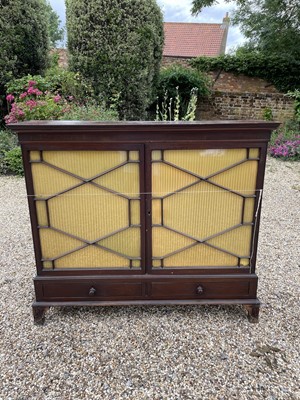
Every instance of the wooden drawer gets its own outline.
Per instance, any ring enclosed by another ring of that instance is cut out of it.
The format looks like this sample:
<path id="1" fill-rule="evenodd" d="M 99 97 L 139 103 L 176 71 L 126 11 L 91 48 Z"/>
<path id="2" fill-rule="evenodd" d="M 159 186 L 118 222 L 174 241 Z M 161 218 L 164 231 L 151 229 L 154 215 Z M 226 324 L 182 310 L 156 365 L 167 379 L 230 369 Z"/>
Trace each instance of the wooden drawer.
<path id="1" fill-rule="evenodd" d="M 143 284 L 140 282 L 118 282 L 94 281 L 65 281 L 64 282 L 54 281 L 35 282 L 36 292 L 37 299 L 47 301 L 47 300 L 58 301 L 74 301 L 78 300 L 83 301 L 91 301 L 109 299 L 116 299 L 120 300 L 133 299 L 138 299 L 142 298 L 143 290 Z"/>
<path id="2" fill-rule="evenodd" d="M 178 280 L 170 282 L 152 282 L 150 294 L 152 299 L 170 299 L 168 300 L 177 299 L 232 299 L 255 298 L 257 286 L 257 278 L 251 278 L 248 277 L 244 278 L 215 278 L 191 280 Z"/>

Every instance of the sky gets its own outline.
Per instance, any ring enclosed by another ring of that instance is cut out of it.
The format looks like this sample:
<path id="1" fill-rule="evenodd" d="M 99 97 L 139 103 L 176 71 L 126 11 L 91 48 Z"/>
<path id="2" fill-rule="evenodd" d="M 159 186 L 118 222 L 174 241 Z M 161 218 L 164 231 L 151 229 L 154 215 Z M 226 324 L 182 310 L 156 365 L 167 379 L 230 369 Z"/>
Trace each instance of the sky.
<path id="1" fill-rule="evenodd" d="M 206 7 L 197 17 L 193 17 L 190 12 L 192 0 L 157 0 L 157 2 L 162 9 L 164 16 L 164 22 L 188 22 L 211 23 L 221 23 L 227 11 L 231 15 L 234 8 L 234 2 L 227 3 L 223 0 L 219 0 L 217 5 L 210 7 Z M 229 32 L 226 52 L 235 47 L 243 43 L 244 39 L 238 28 L 231 26 Z M 65 24 L 65 7 L 64 0 L 49 0 L 52 7 L 59 15 L 63 25 Z"/>

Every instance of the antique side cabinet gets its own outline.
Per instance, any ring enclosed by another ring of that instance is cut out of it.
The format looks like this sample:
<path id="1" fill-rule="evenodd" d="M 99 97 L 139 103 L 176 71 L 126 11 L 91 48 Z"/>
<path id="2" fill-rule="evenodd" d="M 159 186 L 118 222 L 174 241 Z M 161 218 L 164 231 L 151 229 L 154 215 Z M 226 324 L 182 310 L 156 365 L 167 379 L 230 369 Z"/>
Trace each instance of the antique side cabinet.
<path id="1" fill-rule="evenodd" d="M 12 129 L 18 133 L 22 149 L 38 276 L 34 280 L 36 300 L 32 305 L 35 323 L 43 323 L 46 309 L 51 306 L 83 306 L 151 304 L 243 304 L 251 321 L 258 321 L 259 305 L 255 268 L 261 203 L 267 146 L 271 131 L 277 127 L 276 123 L 238 121 L 175 123 L 127 122 L 116 123 L 35 121 L 12 125 Z"/>

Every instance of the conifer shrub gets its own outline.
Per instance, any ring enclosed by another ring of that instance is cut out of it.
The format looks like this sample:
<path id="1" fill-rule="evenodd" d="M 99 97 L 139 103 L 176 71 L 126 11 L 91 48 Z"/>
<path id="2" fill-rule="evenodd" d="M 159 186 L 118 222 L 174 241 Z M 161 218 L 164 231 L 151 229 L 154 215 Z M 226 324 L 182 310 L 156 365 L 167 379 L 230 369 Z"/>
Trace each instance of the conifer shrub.
<path id="1" fill-rule="evenodd" d="M 161 11 L 155 0 L 91 0 L 87 2 L 83 0 L 66 0 L 69 61 L 71 70 L 81 73 L 85 79 L 89 80 L 94 89 L 97 96 L 106 103 L 108 107 L 112 104 L 116 105 L 119 113 L 120 119 L 137 120 L 145 119 L 147 106 L 155 99 L 163 45 L 163 20 Z"/>

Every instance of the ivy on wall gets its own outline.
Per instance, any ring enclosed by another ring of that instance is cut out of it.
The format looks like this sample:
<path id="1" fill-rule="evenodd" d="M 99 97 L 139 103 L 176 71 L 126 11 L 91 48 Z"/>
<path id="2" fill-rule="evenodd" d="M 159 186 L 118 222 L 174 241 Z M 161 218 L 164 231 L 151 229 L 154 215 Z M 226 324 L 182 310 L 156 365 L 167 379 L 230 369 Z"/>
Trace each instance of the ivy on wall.
<path id="1" fill-rule="evenodd" d="M 230 72 L 236 74 L 243 74 L 247 76 L 261 78 L 271 83 L 280 91 L 285 93 L 290 90 L 294 90 L 300 87 L 300 60 L 293 59 L 287 59 L 286 57 L 274 56 L 270 56 L 260 53 L 253 52 L 249 53 L 234 55 L 225 55 L 213 58 L 209 57 L 199 57 L 194 59 L 190 62 L 192 66 L 202 72 L 215 71 L 221 71 Z"/>

